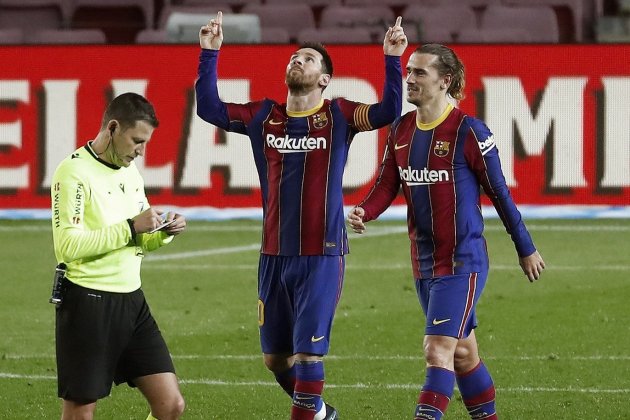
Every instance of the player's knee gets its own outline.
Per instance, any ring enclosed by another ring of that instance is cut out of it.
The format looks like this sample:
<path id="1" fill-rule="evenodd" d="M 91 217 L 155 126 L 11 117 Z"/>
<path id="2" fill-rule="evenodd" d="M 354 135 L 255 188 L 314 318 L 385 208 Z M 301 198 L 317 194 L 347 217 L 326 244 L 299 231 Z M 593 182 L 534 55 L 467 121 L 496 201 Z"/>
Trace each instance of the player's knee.
<path id="1" fill-rule="evenodd" d="M 275 373 L 280 373 L 284 372 L 292 366 L 292 357 L 265 354 L 263 357 L 263 361 L 268 370 Z"/>
<path id="2" fill-rule="evenodd" d="M 455 351 L 454 360 L 454 366 L 455 370 L 458 374 L 462 374 L 468 372 L 474 368 L 479 362 L 478 351 L 477 353 L 476 348 L 472 348 L 467 346 L 458 346 Z"/>
<path id="3" fill-rule="evenodd" d="M 453 360 L 453 349 L 441 342 L 437 341 L 426 341 L 424 344 L 424 353 L 427 365 L 445 368 L 452 368 Z"/>
<path id="4" fill-rule="evenodd" d="M 185 400 L 181 395 L 177 395 L 166 402 L 164 402 L 158 407 L 151 407 L 152 415 L 156 418 L 160 420 L 174 420 L 178 419 L 182 416 L 185 409 Z"/>

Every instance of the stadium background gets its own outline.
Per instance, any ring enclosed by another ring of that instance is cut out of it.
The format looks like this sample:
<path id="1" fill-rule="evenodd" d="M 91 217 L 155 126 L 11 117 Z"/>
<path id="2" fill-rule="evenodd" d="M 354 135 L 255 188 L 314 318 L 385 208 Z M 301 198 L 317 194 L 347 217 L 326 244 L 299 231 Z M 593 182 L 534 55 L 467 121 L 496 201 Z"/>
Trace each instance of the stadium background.
<path id="1" fill-rule="evenodd" d="M 196 17 L 204 19 L 222 8 L 231 17 L 258 14 L 262 40 L 271 29 L 289 32 L 287 42 L 234 45 L 227 33 L 220 63 L 220 90 L 224 100 L 238 102 L 269 97 L 282 102 L 286 95 L 282 77 L 287 58 L 300 38 L 291 15 L 268 17 L 279 7 L 292 8 L 277 0 L 260 0 L 144 0 L 95 2 L 86 0 L 33 0 L 25 2 L 0 1 L 0 76 L 0 218 L 48 217 L 50 177 L 60 159 L 94 136 L 103 108 L 112 96 L 128 90 L 146 95 L 155 105 L 161 122 L 144 159 L 137 159 L 154 205 L 187 208 L 192 218 L 260 217 L 258 183 L 247 138 L 217 130 L 195 116 L 193 90 L 198 53 L 195 31 L 174 32 L 172 16 Z M 370 30 L 371 43 L 335 45 L 357 41 L 342 34 L 328 44 L 335 64 L 335 78 L 325 94 L 367 102 L 378 101 L 383 81 L 381 38 L 388 18 L 400 13 L 411 41 L 402 64 L 420 41 L 446 42 L 453 46 L 467 67 L 466 98 L 460 105 L 466 112 L 484 119 L 495 134 L 507 180 L 516 201 L 528 217 L 558 216 L 575 217 L 627 217 L 630 200 L 630 65 L 627 61 L 629 43 L 604 43 L 615 19 L 625 22 L 629 13 L 626 2 L 613 0 L 539 0 L 532 2 L 513 0 L 419 0 L 415 2 L 355 0 L 324 2 L 312 0 L 290 4 L 308 9 L 308 18 L 299 22 L 316 39 L 321 31 Z M 358 202 L 372 183 L 382 154 L 386 130 L 360 134 L 355 137 L 344 179 L 346 206 Z M 513 42 L 518 24 L 529 25 L 545 16 L 554 16 L 552 23 L 527 29 L 545 42 L 532 44 Z M 464 31 L 494 35 L 485 43 L 462 43 Z M 490 15 L 504 16 L 502 29 L 491 20 Z M 399 205 L 386 214 L 402 217 Z M 23 34 L 22 42 L 12 41 L 15 30 Z M 344 15 L 332 28 L 331 15 Z M 101 33 L 101 38 L 93 38 L 84 31 Z M 507 17 L 517 13 L 522 17 L 514 22 Z M 48 39 L 32 35 L 44 31 Z M 471 13 L 469 21 L 456 21 Z M 494 214 L 484 201 L 490 218 Z"/>
<path id="2" fill-rule="evenodd" d="M 146 95 L 155 105 L 162 125 L 156 130 L 145 158 L 140 160 L 153 205 L 224 209 L 259 207 L 258 183 L 248 140 L 243 136 L 221 132 L 195 116 L 193 88 L 199 49 L 193 46 L 12 46 L 0 48 L 2 67 L 0 83 L 0 142 L 4 147 L 0 157 L 0 209 L 46 209 L 49 204 L 49 180 L 58 161 L 92 137 L 99 125 L 102 110 L 111 96 L 130 90 Z M 483 118 L 494 132 L 508 180 L 517 204 L 566 206 L 568 212 L 587 206 L 598 213 L 622 210 L 630 201 L 630 143 L 628 139 L 630 100 L 630 63 L 618 59 L 630 53 L 628 45 L 523 45 L 505 46 L 463 45 L 455 47 L 467 67 L 467 97 L 460 105 L 465 111 Z M 286 59 L 294 46 L 225 45 L 220 63 L 221 91 L 225 100 L 240 102 L 267 96 L 284 102 L 285 89 L 282 77 Z M 377 101 L 384 80 L 381 46 L 334 46 L 329 46 L 336 65 L 333 85 L 325 92 L 330 96 L 342 95 L 365 102 Z M 345 176 L 347 206 L 357 202 L 369 189 L 381 158 L 387 130 L 357 135 Z"/>

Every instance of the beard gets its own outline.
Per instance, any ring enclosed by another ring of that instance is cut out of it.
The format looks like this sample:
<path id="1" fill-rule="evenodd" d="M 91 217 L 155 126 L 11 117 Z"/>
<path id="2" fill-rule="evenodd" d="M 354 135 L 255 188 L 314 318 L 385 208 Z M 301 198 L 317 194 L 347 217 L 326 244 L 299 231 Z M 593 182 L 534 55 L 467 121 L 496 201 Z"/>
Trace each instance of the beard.
<path id="1" fill-rule="evenodd" d="M 286 74 L 285 78 L 285 82 L 290 91 L 307 91 L 317 87 L 317 82 L 318 76 L 312 75 L 307 75 L 297 70 L 289 70 Z"/>

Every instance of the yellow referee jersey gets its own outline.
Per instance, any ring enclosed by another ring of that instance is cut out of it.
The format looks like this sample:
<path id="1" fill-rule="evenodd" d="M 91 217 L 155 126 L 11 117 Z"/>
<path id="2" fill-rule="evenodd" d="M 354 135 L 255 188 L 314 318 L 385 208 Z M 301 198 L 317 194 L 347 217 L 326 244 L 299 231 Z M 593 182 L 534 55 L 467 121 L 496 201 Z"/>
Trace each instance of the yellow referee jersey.
<path id="1" fill-rule="evenodd" d="M 128 293 L 141 287 L 140 271 L 141 261 L 145 252 L 154 250 L 171 241 L 173 237 L 161 231 L 151 234 L 138 234 L 134 242 L 127 219 L 132 218 L 149 207 L 141 175 L 133 162 L 129 167 L 117 167 L 99 159 L 89 144 L 78 149 L 60 163 L 54 174 L 51 188 L 53 241 L 56 260 L 67 264 L 67 278 L 74 283 L 89 288 L 113 292 Z"/>

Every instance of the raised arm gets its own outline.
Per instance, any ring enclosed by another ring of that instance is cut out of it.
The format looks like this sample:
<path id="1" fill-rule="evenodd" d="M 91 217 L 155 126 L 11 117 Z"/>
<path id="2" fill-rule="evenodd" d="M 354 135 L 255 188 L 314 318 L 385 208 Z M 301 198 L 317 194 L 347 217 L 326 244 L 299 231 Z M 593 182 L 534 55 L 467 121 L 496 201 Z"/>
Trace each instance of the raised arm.
<path id="1" fill-rule="evenodd" d="M 369 118 L 372 128 L 380 128 L 392 123 L 402 113 L 402 69 L 400 57 L 404 52 L 408 42 L 401 25 L 402 18 L 398 17 L 394 26 L 389 28 L 385 35 L 383 43 L 383 48 L 385 56 L 385 83 L 381 102 L 371 105 L 369 111 Z"/>
<path id="2" fill-rule="evenodd" d="M 201 28 L 199 32 L 200 45 L 202 49 L 199 57 L 198 76 L 195 84 L 197 111 L 197 115 L 205 121 L 227 130 L 229 125 L 229 119 L 227 109 L 225 103 L 220 99 L 217 86 L 218 75 L 217 68 L 219 52 L 223 40 L 222 25 L 222 13 L 218 12 L 217 17 Z"/>

